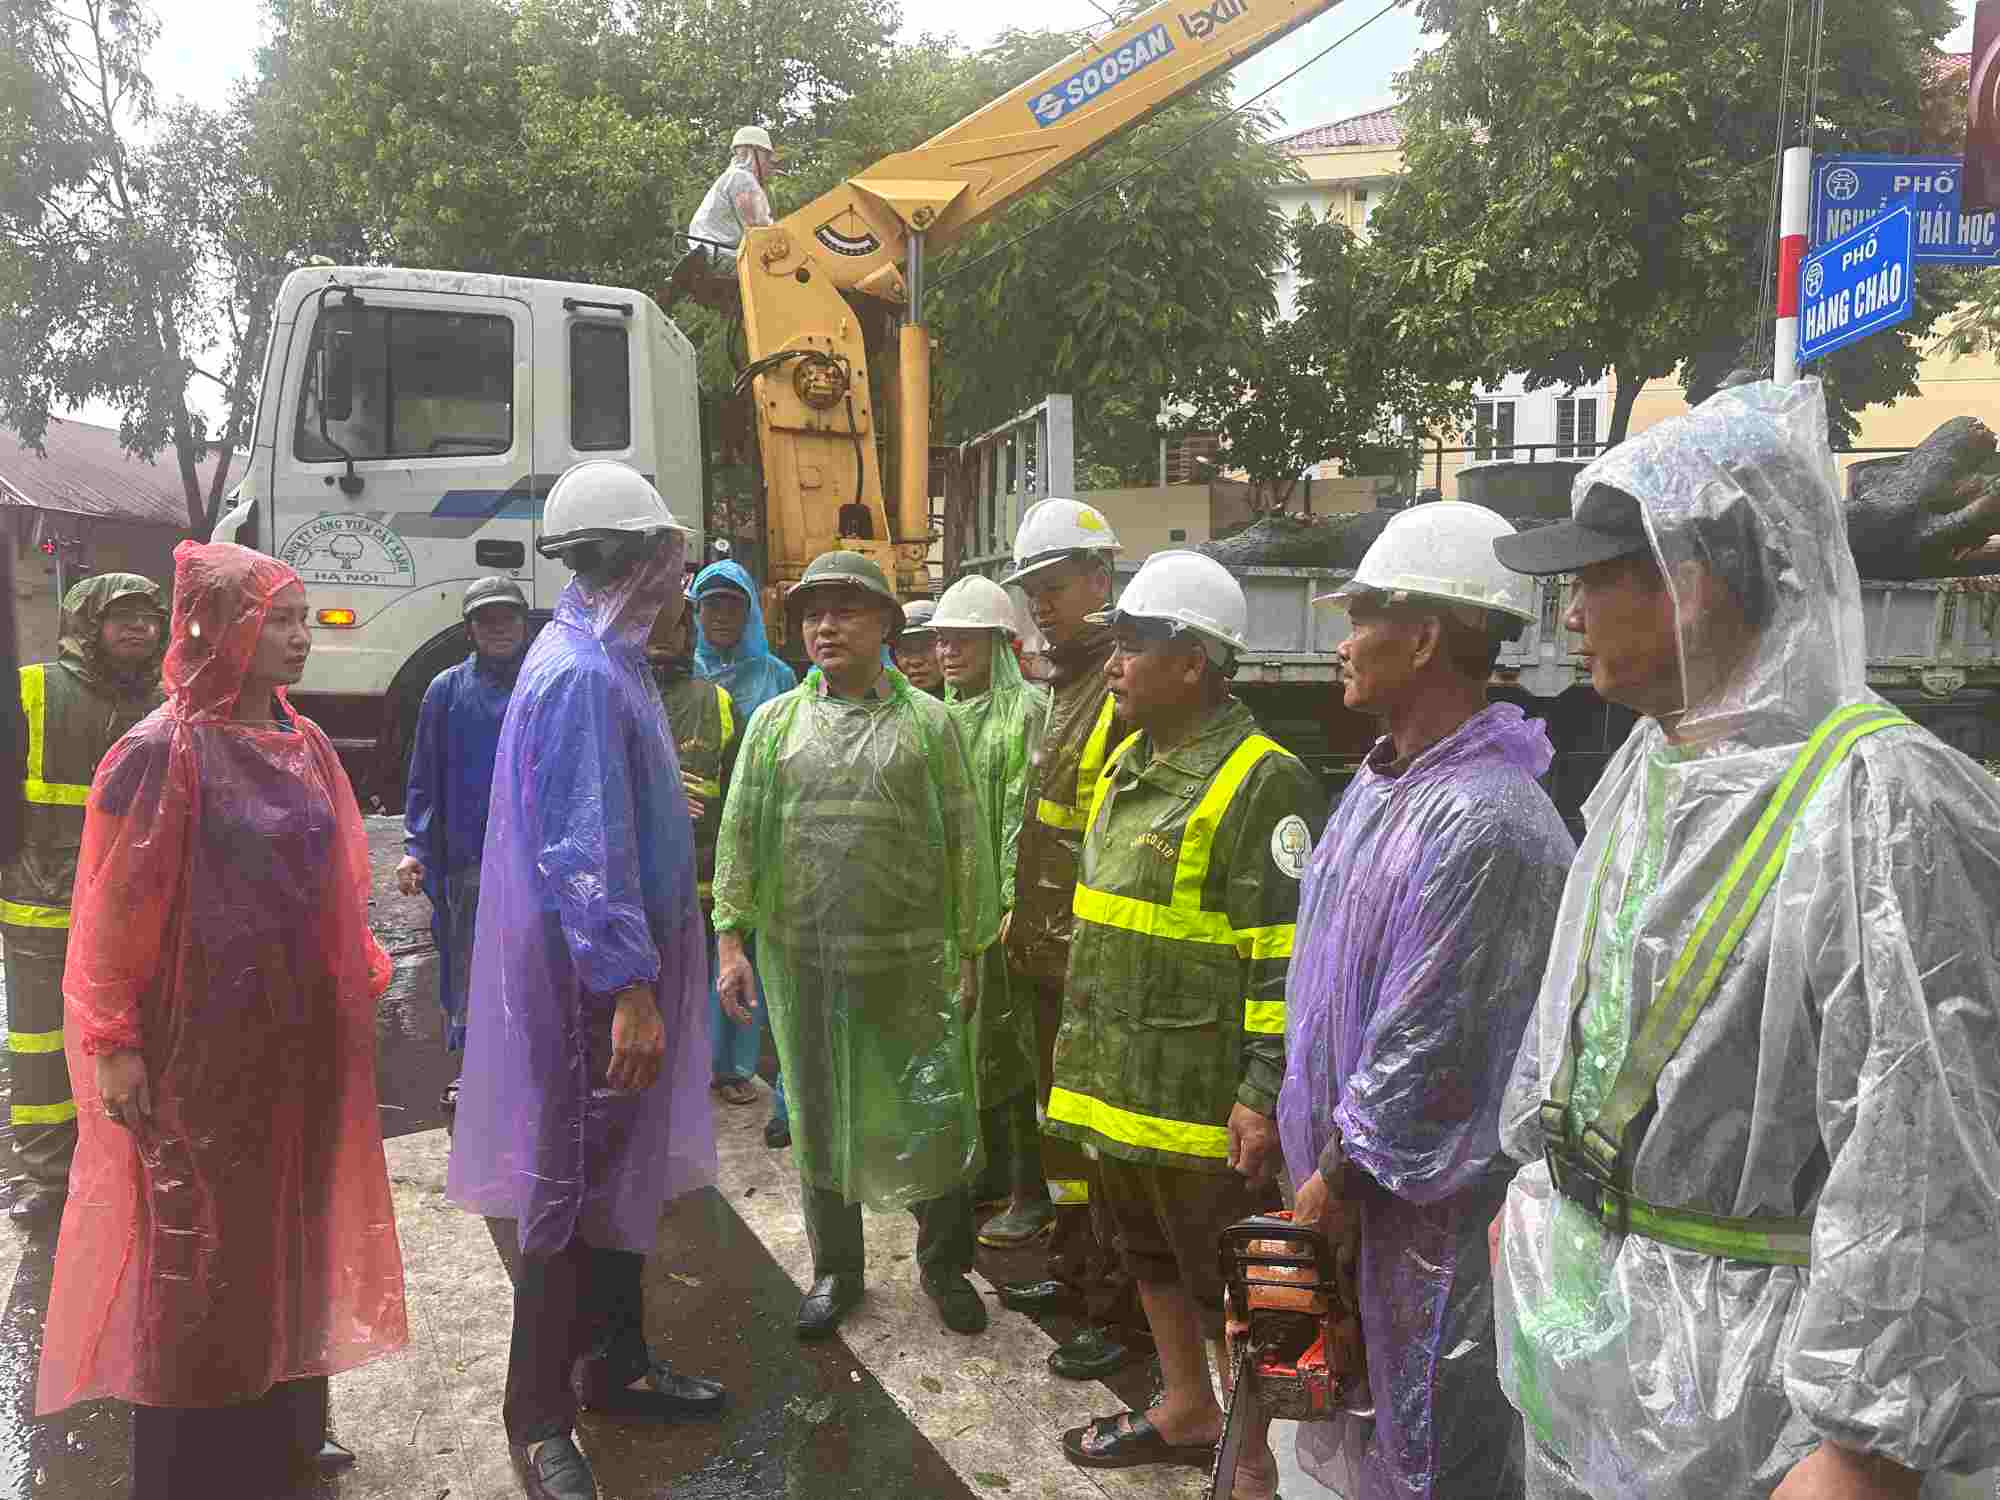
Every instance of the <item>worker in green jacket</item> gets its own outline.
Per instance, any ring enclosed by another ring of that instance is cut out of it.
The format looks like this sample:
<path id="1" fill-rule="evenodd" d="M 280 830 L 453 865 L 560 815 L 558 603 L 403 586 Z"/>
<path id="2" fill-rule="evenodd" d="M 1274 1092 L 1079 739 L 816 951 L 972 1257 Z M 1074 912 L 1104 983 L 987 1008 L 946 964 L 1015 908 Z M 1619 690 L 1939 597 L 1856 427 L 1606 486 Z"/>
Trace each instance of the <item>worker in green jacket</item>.
<path id="1" fill-rule="evenodd" d="M 1064 1433 L 1066 1455 L 1089 1469 L 1206 1463 L 1223 1423 L 1203 1359 L 1203 1336 L 1215 1342 L 1220 1372 L 1223 1308 L 1216 1240 L 1231 1223 L 1277 1206 L 1277 1099 L 1284 1073 L 1285 988 L 1304 865 L 1325 820 L 1325 797 L 1304 764 L 1264 735 L 1227 686 L 1235 655 L 1245 647 L 1246 603 L 1238 583 L 1211 557 L 1171 550 L 1151 557 L 1103 619 L 1113 627 L 1114 652 L 1105 670 L 1122 717 L 1139 727 L 1109 757 L 1085 822 L 1066 995 L 1046 1128 L 1096 1152 L 1104 1214 L 1138 1290 L 1159 1352 L 1165 1392 L 1148 1412 L 1121 1412 Z M 1263 1431 L 1253 1431 L 1237 1474 L 1235 1500 L 1272 1500 L 1278 1471 Z"/>
<path id="2" fill-rule="evenodd" d="M 19 856 L 0 872 L 0 950 L 4 950 L 9 1026 L 10 1120 L 15 1152 L 25 1178 L 9 1212 L 23 1226 L 55 1222 L 64 1203 L 76 1140 L 76 1113 L 63 1046 L 63 992 L 71 900 L 89 790 L 99 762 L 112 745 L 163 701 L 160 680 L 165 618 L 159 585 L 136 574 L 110 573 L 83 579 L 63 599 L 58 660 L 21 668 L 20 685 L 28 736 L 25 843 Z"/>

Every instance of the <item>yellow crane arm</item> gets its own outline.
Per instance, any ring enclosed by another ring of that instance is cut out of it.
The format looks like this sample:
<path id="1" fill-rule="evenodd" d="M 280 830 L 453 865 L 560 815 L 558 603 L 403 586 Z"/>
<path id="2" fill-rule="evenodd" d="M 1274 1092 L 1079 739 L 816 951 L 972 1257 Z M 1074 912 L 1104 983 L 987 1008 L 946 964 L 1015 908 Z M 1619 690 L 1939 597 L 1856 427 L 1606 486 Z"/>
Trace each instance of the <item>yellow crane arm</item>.
<path id="1" fill-rule="evenodd" d="M 765 490 L 768 619 L 782 631 L 781 591 L 819 553 L 841 546 L 871 556 L 904 593 L 921 588 L 929 542 L 929 341 L 922 318 L 924 260 L 934 252 L 1171 101 L 1336 5 L 1339 0 L 1164 0 L 910 151 L 888 156 L 772 226 L 747 232 L 736 262 Z M 869 383 L 864 308 L 879 322 L 894 310 L 902 314 L 895 379 L 883 381 L 883 413 L 876 412 Z M 894 522 L 884 501 L 877 431 L 892 434 L 898 481 Z"/>

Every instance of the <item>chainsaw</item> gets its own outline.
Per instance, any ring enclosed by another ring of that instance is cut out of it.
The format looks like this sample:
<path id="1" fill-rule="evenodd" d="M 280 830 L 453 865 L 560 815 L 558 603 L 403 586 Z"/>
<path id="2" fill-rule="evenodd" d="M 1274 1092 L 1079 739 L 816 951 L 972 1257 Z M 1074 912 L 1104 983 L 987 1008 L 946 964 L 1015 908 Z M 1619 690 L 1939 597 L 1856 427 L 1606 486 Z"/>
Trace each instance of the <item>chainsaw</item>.
<path id="1" fill-rule="evenodd" d="M 1295 1421 L 1330 1421 L 1349 1411 L 1366 1417 L 1369 1391 L 1355 1284 L 1359 1215 L 1351 1216 L 1351 1231 L 1340 1235 L 1340 1254 L 1320 1231 L 1293 1222 L 1289 1212 L 1249 1217 L 1222 1231 L 1219 1253 L 1226 1290 L 1226 1360 L 1233 1374 L 1223 1435 L 1217 1449 L 1206 1500 L 1230 1500 L 1248 1434 L 1261 1418 Z"/>

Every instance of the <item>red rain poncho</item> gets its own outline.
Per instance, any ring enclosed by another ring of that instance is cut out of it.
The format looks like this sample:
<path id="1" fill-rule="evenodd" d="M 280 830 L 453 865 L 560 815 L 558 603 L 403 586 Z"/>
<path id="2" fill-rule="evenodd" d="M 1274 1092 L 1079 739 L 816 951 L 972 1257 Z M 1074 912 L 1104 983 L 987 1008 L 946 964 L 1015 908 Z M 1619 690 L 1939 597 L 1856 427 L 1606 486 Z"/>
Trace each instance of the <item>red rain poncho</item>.
<path id="1" fill-rule="evenodd" d="M 407 1338 L 401 1264 L 381 1141 L 375 1076 L 374 1003 L 388 967 L 368 928 L 369 852 L 352 790 L 324 733 L 296 715 L 262 726 L 233 721 L 239 691 L 274 596 L 300 580 L 287 566 L 238 546 L 179 544 L 164 704 L 107 754 L 92 786 L 75 890 L 66 989 L 66 1044 L 81 1132 L 57 1255 L 37 1396 L 39 1414 L 103 1395 L 158 1406 L 222 1406 L 255 1399 L 279 1381 L 335 1374 L 402 1346 Z M 95 1056 L 128 1047 L 144 1052 L 154 1112 L 133 1134 L 107 1120 L 95 1083 Z"/>

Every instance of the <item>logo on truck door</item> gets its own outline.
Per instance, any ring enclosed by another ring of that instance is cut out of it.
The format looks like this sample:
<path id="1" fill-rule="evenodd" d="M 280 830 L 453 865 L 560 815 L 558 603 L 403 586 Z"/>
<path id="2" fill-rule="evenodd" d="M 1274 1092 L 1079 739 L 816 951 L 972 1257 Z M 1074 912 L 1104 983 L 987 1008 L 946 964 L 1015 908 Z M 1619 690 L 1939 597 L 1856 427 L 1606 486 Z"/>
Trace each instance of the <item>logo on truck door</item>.
<path id="1" fill-rule="evenodd" d="M 412 553 L 402 538 L 387 526 L 363 515 L 322 514 L 298 527 L 280 548 L 279 557 L 308 584 L 407 587 L 415 585 L 416 575 Z"/>

